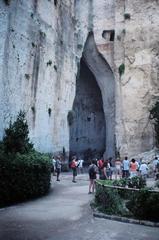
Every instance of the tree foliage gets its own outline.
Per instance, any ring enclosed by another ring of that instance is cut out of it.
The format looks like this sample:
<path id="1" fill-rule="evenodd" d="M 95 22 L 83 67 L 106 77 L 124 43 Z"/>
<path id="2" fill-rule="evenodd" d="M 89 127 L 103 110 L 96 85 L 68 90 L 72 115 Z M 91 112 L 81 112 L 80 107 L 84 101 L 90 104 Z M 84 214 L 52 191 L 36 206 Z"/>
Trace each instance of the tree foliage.
<path id="1" fill-rule="evenodd" d="M 3 139 L 4 149 L 5 152 L 8 153 L 18 153 L 16 152 L 22 153 L 26 153 L 33 148 L 33 144 L 29 142 L 29 136 L 28 138 L 29 131 L 27 122 L 25 118 L 25 112 L 21 111 L 20 111 L 15 122 L 10 122 L 9 128 L 5 129 L 5 135 Z"/>

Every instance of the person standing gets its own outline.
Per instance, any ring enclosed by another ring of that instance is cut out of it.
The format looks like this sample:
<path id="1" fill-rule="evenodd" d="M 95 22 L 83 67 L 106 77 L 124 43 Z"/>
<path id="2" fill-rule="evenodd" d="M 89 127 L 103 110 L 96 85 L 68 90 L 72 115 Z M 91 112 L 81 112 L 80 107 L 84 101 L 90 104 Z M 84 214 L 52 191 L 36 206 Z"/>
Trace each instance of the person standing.
<path id="1" fill-rule="evenodd" d="M 103 169 L 103 176 L 104 176 L 103 180 L 106 179 L 110 179 L 111 175 L 111 172 L 109 160 L 105 160 L 104 162 Z"/>
<path id="2" fill-rule="evenodd" d="M 97 162 L 98 169 L 99 175 L 99 179 L 102 179 L 103 166 L 104 164 L 104 159 L 102 158 L 103 159 L 99 159 Z"/>
<path id="3" fill-rule="evenodd" d="M 97 167 L 95 163 L 97 162 L 94 160 L 91 162 L 91 164 L 88 169 L 89 177 L 89 193 L 88 191 L 89 194 L 94 193 L 95 189 L 95 181 L 97 173 Z"/>
<path id="4" fill-rule="evenodd" d="M 77 169 L 78 163 L 75 155 L 72 159 L 71 166 L 73 177 L 72 182 L 75 183 L 76 183 L 76 179 L 75 181 L 77 174 Z"/>
<path id="5" fill-rule="evenodd" d="M 145 161 L 142 161 L 142 162 L 139 168 L 140 173 L 143 179 L 144 178 L 146 180 L 148 172 L 148 167 Z"/>
<path id="6" fill-rule="evenodd" d="M 155 158 L 152 163 L 153 164 L 153 168 L 154 176 L 156 176 L 157 169 L 158 157 L 155 157 Z"/>
<path id="7" fill-rule="evenodd" d="M 129 176 L 129 165 L 130 165 L 127 155 L 123 161 L 123 178 L 128 178 Z"/>
<path id="8" fill-rule="evenodd" d="M 117 180 L 118 175 L 120 180 L 121 176 L 121 162 L 119 158 L 117 158 L 115 162 L 115 179 Z"/>
<path id="9" fill-rule="evenodd" d="M 55 172 L 56 168 L 56 161 L 53 155 L 52 160 L 52 168 L 53 176 L 56 176 Z"/>
<path id="10" fill-rule="evenodd" d="M 84 160 L 83 159 L 79 159 L 77 165 L 78 163 L 78 173 L 80 174 L 81 173 L 82 175 L 83 171 L 83 166 Z"/>
<path id="11" fill-rule="evenodd" d="M 60 158 L 61 157 L 57 157 L 55 166 L 56 166 L 57 180 L 55 181 L 60 181 L 59 176 L 60 178 L 61 168 L 62 164 Z"/>
<path id="12" fill-rule="evenodd" d="M 130 163 L 130 176 L 131 178 L 137 176 L 138 164 L 135 159 L 132 159 Z"/>
<path id="13" fill-rule="evenodd" d="M 112 181 L 113 173 L 115 173 L 115 160 L 111 157 L 109 158 L 110 170 L 110 178 Z"/>

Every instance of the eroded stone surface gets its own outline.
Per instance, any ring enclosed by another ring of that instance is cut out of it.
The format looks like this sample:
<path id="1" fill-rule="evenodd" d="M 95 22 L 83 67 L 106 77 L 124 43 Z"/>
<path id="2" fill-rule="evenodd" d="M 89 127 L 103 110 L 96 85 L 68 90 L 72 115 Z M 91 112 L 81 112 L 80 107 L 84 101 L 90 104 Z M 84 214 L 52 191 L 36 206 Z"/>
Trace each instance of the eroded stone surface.
<path id="1" fill-rule="evenodd" d="M 56 7 L 53 1 L 34 0 L 22 1 L 11 1 L 7 6 L 4 1 L 0 1 L 0 22 L 1 28 L 0 47 L 0 100 L 1 104 L 0 113 L 0 139 L 3 135 L 4 128 L 8 125 L 10 118 L 14 119 L 20 109 L 24 109 L 27 114 L 31 139 L 38 150 L 45 152 L 69 151 L 69 126 L 67 120 L 68 112 L 72 110 L 76 89 L 76 80 L 78 68 L 89 32 L 93 32 L 98 53 L 110 67 L 114 78 L 114 89 L 110 105 L 108 101 L 107 84 L 104 85 L 105 77 L 96 78 L 97 82 L 101 82 L 100 89 L 102 93 L 104 111 L 106 119 L 106 155 L 113 155 L 115 150 L 119 151 L 121 156 L 128 154 L 132 156 L 152 149 L 154 145 L 154 134 L 153 127 L 149 119 L 149 110 L 157 98 L 159 90 L 158 72 L 159 54 L 158 40 L 159 30 L 158 0 L 149 1 L 145 0 L 124 1 L 108 0 L 82 0 L 78 1 L 66 0 L 57 1 Z M 119 77 L 119 68 L 120 64 L 125 64 L 125 73 Z M 107 119 L 107 110 L 112 109 L 111 117 Z M 114 29 L 114 39 L 109 34 Z M 102 67 L 99 59 L 96 65 Z M 95 75 L 95 66 L 92 71 Z M 113 108 L 109 107 L 113 103 Z"/>

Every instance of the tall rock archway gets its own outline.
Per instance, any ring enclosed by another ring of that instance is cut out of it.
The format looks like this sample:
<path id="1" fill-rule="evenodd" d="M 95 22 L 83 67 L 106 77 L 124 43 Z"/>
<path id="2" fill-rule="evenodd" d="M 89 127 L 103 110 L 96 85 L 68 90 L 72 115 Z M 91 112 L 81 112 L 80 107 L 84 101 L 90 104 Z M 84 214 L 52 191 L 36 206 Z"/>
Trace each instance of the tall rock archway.
<path id="1" fill-rule="evenodd" d="M 71 120 L 71 116 L 69 116 L 70 132 L 70 154 L 76 154 L 80 157 L 87 159 L 94 157 L 98 157 L 102 156 L 105 150 L 105 118 L 103 108 L 103 103 L 100 89 L 95 78 L 93 74 L 86 64 L 82 56 L 80 63 L 80 70 L 79 75 L 76 82 L 76 93 L 71 114 L 72 114 L 72 123 Z"/>
<path id="2" fill-rule="evenodd" d="M 80 155 L 87 154 L 88 150 L 88 156 L 95 157 L 99 155 L 104 153 L 105 157 L 115 156 L 115 129 L 114 131 L 115 123 L 115 85 L 114 76 L 112 71 L 109 65 L 106 61 L 101 55 L 98 51 L 95 42 L 93 34 L 94 33 L 90 33 L 86 41 L 80 65 L 79 77 L 77 78 L 76 87 L 76 94 L 73 106 L 70 127 L 70 152 Z"/>

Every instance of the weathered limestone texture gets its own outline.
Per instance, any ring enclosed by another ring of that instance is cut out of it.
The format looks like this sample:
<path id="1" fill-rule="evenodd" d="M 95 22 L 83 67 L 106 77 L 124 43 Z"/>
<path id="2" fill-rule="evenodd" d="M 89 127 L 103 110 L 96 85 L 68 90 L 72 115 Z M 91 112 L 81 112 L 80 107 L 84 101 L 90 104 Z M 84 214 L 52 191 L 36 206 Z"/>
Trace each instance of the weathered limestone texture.
<path id="1" fill-rule="evenodd" d="M 26 111 L 30 132 L 30 137 L 36 149 L 43 152 L 64 152 L 69 153 L 71 140 L 70 133 L 70 126 L 68 122 L 68 113 L 73 110 L 76 93 L 76 85 L 80 69 L 80 63 L 82 56 L 87 66 L 93 75 L 101 92 L 105 122 L 103 126 L 105 133 L 105 151 L 105 156 L 113 156 L 118 151 L 122 157 L 126 154 L 132 156 L 152 149 L 155 145 L 153 125 L 149 120 L 149 110 L 159 96 L 159 44 L 158 40 L 159 32 L 159 0 L 56 0 L 11 0 L 7 6 L 6 1 L 0 0 L 0 138 L 2 139 L 4 132 L 4 128 L 8 126 L 10 119 L 14 120 L 20 108 Z M 119 75 L 119 67 L 122 63 L 125 68 L 124 74 Z M 98 137 L 94 140 L 98 141 Z M 92 139 L 90 145 L 92 146 Z"/>

